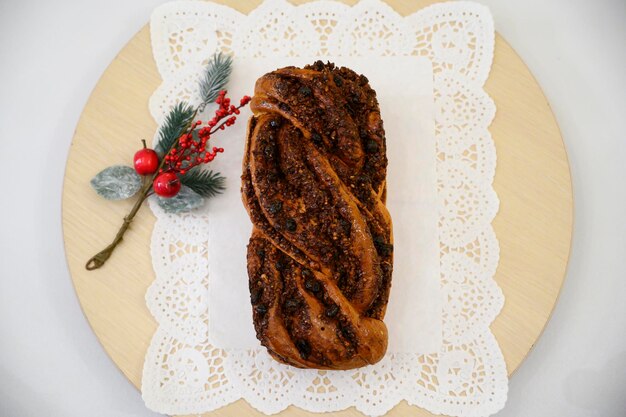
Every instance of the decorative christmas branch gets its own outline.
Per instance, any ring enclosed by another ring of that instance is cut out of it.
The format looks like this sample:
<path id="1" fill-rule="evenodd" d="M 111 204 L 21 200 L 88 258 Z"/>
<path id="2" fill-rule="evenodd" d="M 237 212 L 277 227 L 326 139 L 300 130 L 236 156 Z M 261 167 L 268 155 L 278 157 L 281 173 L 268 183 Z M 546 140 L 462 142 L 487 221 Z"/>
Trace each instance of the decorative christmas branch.
<path id="1" fill-rule="evenodd" d="M 143 140 L 144 148 L 136 152 L 134 159 L 134 169 L 124 166 L 115 166 L 107 168 L 94 177 L 91 182 L 93 188 L 102 196 L 111 200 L 125 199 L 139 193 L 138 198 L 110 245 L 88 260 L 85 266 L 87 270 L 97 269 L 104 265 L 120 242 L 143 203 L 151 194 L 158 194 L 158 204 L 167 212 L 176 213 L 188 211 L 201 205 L 204 198 L 210 198 L 224 191 L 224 178 L 217 173 L 201 171 L 199 165 L 211 162 L 224 148 L 207 147 L 208 142 L 214 133 L 234 124 L 241 108 L 248 104 L 250 97 L 244 95 L 238 106 L 231 105 L 224 88 L 232 71 L 232 58 L 219 53 L 212 57 L 199 84 L 202 102 L 196 109 L 183 102 L 176 104 L 170 111 L 159 130 L 159 139 L 155 150 L 148 149 Z M 195 117 L 204 110 L 207 105 L 214 101 L 219 105 L 214 117 L 203 126 L 200 120 L 194 122 Z M 142 186 L 141 175 L 145 176 Z"/>
<path id="2" fill-rule="evenodd" d="M 228 82 L 232 69 L 232 56 L 221 54 L 215 55 L 207 67 L 203 77 L 200 82 L 200 91 L 203 103 L 210 103 L 216 100 L 220 91 L 224 90 Z"/>

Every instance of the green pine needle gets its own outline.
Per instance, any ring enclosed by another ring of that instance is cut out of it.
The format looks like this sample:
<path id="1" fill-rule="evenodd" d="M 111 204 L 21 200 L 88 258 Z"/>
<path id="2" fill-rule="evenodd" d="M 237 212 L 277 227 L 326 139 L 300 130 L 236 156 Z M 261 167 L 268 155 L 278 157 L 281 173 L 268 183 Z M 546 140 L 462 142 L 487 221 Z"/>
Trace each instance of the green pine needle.
<path id="1" fill-rule="evenodd" d="M 197 111 L 192 106 L 184 102 L 178 102 L 166 117 L 159 131 L 159 141 L 155 149 L 162 158 L 169 151 L 180 136 L 185 133 L 193 121 Z M 214 102 L 219 92 L 225 88 L 232 71 L 232 57 L 219 52 L 212 57 L 207 66 L 203 77 L 200 81 L 200 90 L 202 102 L 197 110 L 201 112 L 205 105 Z M 194 168 L 181 177 L 181 182 L 198 194 L 204 197 L 211 197 L 221 193 L 225 190 L 225 178 L 218 173 L 211 171 L 205 171 L 198 168 Z M 193 131 L 194 137 L 197 141 L 197 132 Z"/>
<path id="2" fill-rule="evenodd" d="M 182 184 L 188 187 L 201 196 L 208 198 L 222 193 L 225 189 L 225 180 L 226 178 L 215 172 L 202 170 L 197 167 L 192 169 L 180 178 Z"/>
<path id="3" fill-rule="evenodd" d="M 214 102 L 218 95 L 219 91 L 224 89 L 228 82 L 232 69 L 232 57 L 219 52 L 213 55 L 207 66 L 204 76 L 200 81 L 200 91 L 202 100 L 204 105 Z"/>
<path id="4" fill-rule="evenodd" d="M 155 149 L 160 156 L 165 155 L 170 149 L 177 139 L 184 133 L 191 123 L 195 114 L 195 111 L 193 107 L 184 102 L 179 102 L 174 106 L 166 117 L 159 131 L 159 141 Z"/>

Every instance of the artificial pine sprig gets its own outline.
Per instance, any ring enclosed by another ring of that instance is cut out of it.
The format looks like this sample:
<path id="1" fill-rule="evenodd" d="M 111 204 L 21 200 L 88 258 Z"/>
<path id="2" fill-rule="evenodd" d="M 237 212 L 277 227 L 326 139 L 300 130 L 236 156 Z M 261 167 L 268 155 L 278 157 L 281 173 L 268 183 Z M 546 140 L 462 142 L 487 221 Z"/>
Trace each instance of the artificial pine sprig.
<path id="1" fill-rule="evenodd" d="M 179 102 L 170 110 L 159 130 L 159 140 L 155 148 L 158 154 L 162 157 L 167 153 L 182 134 L 185 133 L 192 122 L 196 114 L 196 110 L 190 105 L 184 102 Z"/>
<path id="2" fill-rule="evenodd" d="M 181 183 L 200 195 L 207 198 L 223 193 L 225 189 L 225 178 L 218 173 L 211 171 L 202 170 L 197 167 L 190 170 L 187 174 L 181 177 Z"/>
<path id="3" fill-rule="evenodd" d="M 200 92 L 202 100 L 202 107 L 215 101 L 220 91 L 224 90 L 228 82 L 230 75 L 232 72 L 232 57 L 219 52 L 212 57 L 208 64 L 204 75 L 200 81 Z"/>
<path id="4" fill-rule="evenodd" d="M 159 130 L 159 140 L 156 147 L 159 163 L 155 171 L 146 171 L 146 161 L 150 160 L 150 169 L 156 167 L 157 156 L 154 152 L 145 148 L 135 155 L 135 170 L 143 174 L 150 173 L 139 193 L 139 197 L 123 223 L 111 244 L 90 259 L 86 264 L 86 270 L 98 269 L 106 262 L 123 237 L 144 201 L 151 195 L 155 193 L 165 200 L 176 196 L 183 185 L 204 198 L 208 198 L 224 192 L 226 179 L 213 171 L 201 171 L 198 165 L 210 162 L 225 149 L 215 147 L 211 149 L 207 145 L 213 134 L 234 124 L 241 108 L 248 104 L 251 98 L 245 95 L 237 106 L 231 104 L 224 88 L 232 71 L 232 57 L 218 53 L 212 57 L 199 84 L 202 102 L 196 109 L 183 102 L 176 104 L 170 111 Z M 109 187 L 114 186 L 125 190 L 129 189 L 120 178 L 113 178 L 120 170 L 107 170 L 101 172 L 98 181 L 92 181 L 93 186 Z M 202 122 L 194 119 L 206 106 L 214 100 L 218 105 L 215 116 L 202 127 Z M 190 207 L 184 197 L 178 196 L 177 205 Z M 161 206 L 170 210 L 172 206 L 167 207 Z M 196 203 L 199 197 L 195 195 Z M 159 200 L 160 206 L 163 201 Z"/>

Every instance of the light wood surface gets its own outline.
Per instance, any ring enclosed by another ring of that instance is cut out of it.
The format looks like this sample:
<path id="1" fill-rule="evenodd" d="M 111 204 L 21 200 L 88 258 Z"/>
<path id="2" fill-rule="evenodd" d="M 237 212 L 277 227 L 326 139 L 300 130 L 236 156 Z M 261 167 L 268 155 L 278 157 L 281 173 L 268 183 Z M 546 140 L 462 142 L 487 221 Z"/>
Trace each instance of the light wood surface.
<path id="1" fill-rule="evenodd" d="M 142 208 L 120 246 L 103 269 L 89 272 L 84 269 L 85 262 L 112 240 L 132 202 L 106 202 L 90 189 L 89 180 L 104 167 L 122 163 L 130 164 L 142 138 L 151 138 L 157 127 L 148 113 L 147 100 L 160 82 L 151 51 L 148 26 L 145 26 L 125 47 L 107 69 L 95 88 L 80 118 L 68 157 L 63 194 L 63 227 L 67 260 L 76 292 L 89 323 L 111 358 L 135 386 L 140 387 L 144 356 L 156 326 L 145 305 L 144 294 L 154 278 L 149 251 L 150 239 L 154 218 L 147 207 Z M 571 182 L 566 152 L 550 107 L 540 88 L 523 62 L 501 37 L 497 35 L 494 64 L 485 88 L 497 104 L 497 115 L 490 129 L 496 145 L 498 161 L 494 186 L 501 202 L 499 212 L 493 223 L 500 245 L 500 261 L 495 278 L 506 297 L 505 307 L 491 327 L 503 351 L 509 374 L 515 371 L 539 337 L 555 305 L 565 274 L 571 241 L 573 210 Z M 209 414 L 213 416 L 262 415 L 241 400 Z M 388 416 L 431 416 L 428 412 L 401 402 Z M 399 0 L 389 2 L 399 13 L 408 14 L 433 1 L 404 2 Z M 232 1 L 222 1 L 243 12 L 249 12 L 259 1 Z M 291 406 L 281 416 L 303 416 L 312 414 Z M 335 414 L 339 416 L 360 416 L 358 412 L 352 408 Z"/>

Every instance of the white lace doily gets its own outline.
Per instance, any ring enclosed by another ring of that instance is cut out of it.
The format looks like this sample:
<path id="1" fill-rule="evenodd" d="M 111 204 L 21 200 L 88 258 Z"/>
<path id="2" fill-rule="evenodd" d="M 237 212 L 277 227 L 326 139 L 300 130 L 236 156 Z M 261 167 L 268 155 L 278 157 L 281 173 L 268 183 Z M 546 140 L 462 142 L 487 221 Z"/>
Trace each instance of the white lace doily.
<path id="1" fill-rule="evenodd" d="M 159 325 L 144 360 L 142 395 L 149 408 L 167 414 L 200 413 L 213 410 L 242 398 L 264 413 L 277 413 L 292 404 L 310 411 L 333 411 L 353 406 L 369 416 L 382 415 L 402 400 L 437 413 L 462 416 L 489 415 L 504 407 L 509 383 L 502 353 L 489 327 L 503 305 L 504 297 L 493 279 L 499 257 L 499 247 L 491 224 L 499 205 L 492 185 L 496 163 L 495 146 L 488 130 L 495 113 L 495 105 L 482 88 L 493 62 L 494 28 L 489 9 L 471 2 L 438 3 L 404 18 L 379 0 L 364 0 L 352 7 L 327 0 L 295 7 L 283 0 L 268 0 L 246 16 L 228 7 L 204 2 L 170 2 L 156 9 L 151 20 L 152 46 L 155 60 L 163 81 L 150 100 L 151 115 L 160 123 L 170 106 L 180 100 L 199 103 L 196 81 L 207 58 L 217 49 L 241 56 L 362 55 L 377 56 L 413 54 L 427 57 L 433 62 L 435 91 L 441 282 L 443 296 L 443 346 L 431 354 L 389 354 L 377 365 L 351 371 L 298 370 L 275 362 L 262 350 L 243 351 L 222 349 L 207 343 L 207 302 L 208 270 L 207 239 L 210 210 L 186 215 L 167 215 L 154 203 L 149 204 L 157 218 L 152 237 L 151 250 L 156 279 L 146 294 L 146 303 Z"/>

